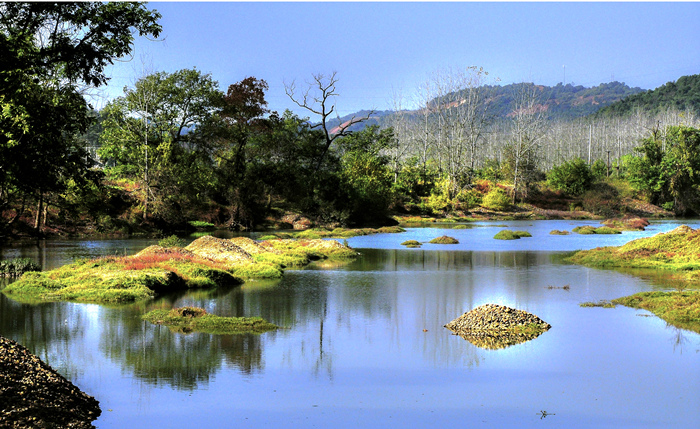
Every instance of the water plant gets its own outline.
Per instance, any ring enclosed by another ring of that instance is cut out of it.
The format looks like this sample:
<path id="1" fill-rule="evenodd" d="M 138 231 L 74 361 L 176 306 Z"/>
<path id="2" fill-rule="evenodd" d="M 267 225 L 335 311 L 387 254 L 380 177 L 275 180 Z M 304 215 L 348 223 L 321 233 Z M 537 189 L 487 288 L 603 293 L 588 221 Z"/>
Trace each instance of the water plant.
<path id="1" fill-rule="evenodd" d="M 501 230 L 492 238 L 502 240 L 510 240 L 519 239 L 523 237 L 533 237 L 530 233 L 526 231 L 521 231 Z"/>
<path id="2" fill-rule="evenodd" d="M 207 313 L 204 309 L 197 307 L 182 307 L 169 310 L 156 309 L 142 316 L 142 319 L 150 322 L 154 324 L 161 324 L 167 326 L 174 332 L 187 333 L 198 332 L 221 335 L 225 334 L 262 333 L 273 330 L 280 328 L 279 327 L 259 317 L 223 317 Z"/>

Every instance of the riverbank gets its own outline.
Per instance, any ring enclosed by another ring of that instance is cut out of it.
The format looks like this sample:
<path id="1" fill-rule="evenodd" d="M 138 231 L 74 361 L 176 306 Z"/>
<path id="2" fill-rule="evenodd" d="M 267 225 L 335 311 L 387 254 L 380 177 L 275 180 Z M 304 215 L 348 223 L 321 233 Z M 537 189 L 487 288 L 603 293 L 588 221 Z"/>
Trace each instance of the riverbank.
<path id="1" fill-rule="evenodd" d="M 0 427 L 17 429 L 22 428 L 70 428 L 85 429 L 94 428 L 91 422 L 98 418 L 101 413 L 99 402 L 79 389 L 23 346 L 14 341 L 0 336 Z"/>
<path id="2" fill-rule="evenodd" d="M 700 332 L 700 292 L 697 288 L 700 282 L 700 229 L 695 230 L 684 225 L 671 231 L 650 237 L 637 239 L 618 247 L 602 247 L 577 252 L 567 259 L 571 262 L 582 265 L 599 268 L 646 268 L 668 273 L 673 279 L 677 290 L 673 291 L 646 292 L 611 300 L 615 304 L 619 304 L 634 308 L 641 308 L 650 311 L 669 323 L 682 328 Z"/>

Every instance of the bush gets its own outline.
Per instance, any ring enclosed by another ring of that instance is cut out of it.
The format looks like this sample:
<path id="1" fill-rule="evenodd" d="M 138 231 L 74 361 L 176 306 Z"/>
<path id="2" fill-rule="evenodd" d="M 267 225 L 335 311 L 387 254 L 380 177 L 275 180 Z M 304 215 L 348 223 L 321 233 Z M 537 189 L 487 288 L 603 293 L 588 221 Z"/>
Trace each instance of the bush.
<path id="1" fill-rule="evenodd" d="M 505 190 L 501 188 L 495 187 L 484 196 L 482 206 L 492 210 L 503 211 L 507 210 L 511 204 L 511 199 Z"/>
<path id="2" fill-rule="evenodd" d="M 158 245 L 162 247 L 168 248 L 177 247 L 183 247 L 184 245 L 184 240 L 181 239 L 175 235 L 172 235 L 159 241 Z"/>
<path id="3" fill-rule="evenodd" d="M 547 182 L 549 186 L 556 190 L 560 190 L 570 195 L 575 196 L 583 194 L 591 185 L 593 181 L 593 174 L 587 164 L 581 158 L 576 158 L 552 169 L 547 176 Z"/>

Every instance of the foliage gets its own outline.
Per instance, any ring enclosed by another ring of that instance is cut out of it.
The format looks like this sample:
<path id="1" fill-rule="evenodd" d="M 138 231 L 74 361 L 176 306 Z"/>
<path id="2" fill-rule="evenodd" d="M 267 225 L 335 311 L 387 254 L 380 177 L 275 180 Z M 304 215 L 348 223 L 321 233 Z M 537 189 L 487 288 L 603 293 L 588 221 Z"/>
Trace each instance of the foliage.
<path id="1" fill-rule="evenodd" d="M 700 292 L 696 291 L 679 291 L 667 292 L 656 291 L 652 292 L 642 292 L 629 296 L 613 300 L 613 303 L 623 305 L 634 308 L 640 308 L 650 311 L 669 323 L 683 328 L 692 330 L 696 332 L 700 332 Z"/>
<path id="2" fill-rule="evenodd" d="M 495 187 L 489 191 L 483 198 L 482 206 L 492 210 L 500 211 L 504 211 L 508 209 L 511 205 L 511 198 L 505 190 L 499 187 Z"/>
<path id="3" fill-rule="evenodd" d="M 692 213 L 700 213 L 700 129 L 683 126 L 670 126 L 665 131 L 665 137 L 657 130 L 653 131 L 651 136 L 643 140 L 641 146 L 636 149 L 644 156 L 630 160 L 628 171 L 629 182 L 638 190 L 646 192 L 651 203 L 662 205 L 671 202 L 676 213 L 680 215 Z"/>
<path id="4" fill-rule="evenodd" d="M 421 243 L 416 240 L 409 240 L 402 242 L 401 245 L 409 247 L 420 247 L 421 245 Z"/>
<path id="5" fill-rule="evenodd" d="M 0 212 L 15 206 L 17 215 L 10 223 L 19 216 L 28 200 L 39 201 L 36 223 L 38 229 L 42 203 L 50 199 L 59 200 L 71 180 L 78 185 L 94 180 L 89 171 L 92 162 L 76 137 L 86 131 L 91 120 L 87 103 L 80 92 L 86 88 L 104 85 L 108 80 L 103 69 L 115 60 L 130 53 L 135 35 L 144 36 L 158 36 L 162 28 L 156 23 L 161 14 L 148 10 L 142 3 L 47 3 L 7 2 L 0 5 L 0 78 L 3 82 L 3 89 L 0 95 Z"/>
<path id="6" fill-rule="evenodd" d="M 6 276 L 7 277 L 17 277 L 22 275 L 23 273 L 33 271 L 41 271 L 41 267 L 32 260 L 28 258 L 14 258 L 16 259 L 2 260 L 0 262 L 0 277 Z"/>
<path id="7" fill-rule="evenodd" d="M 552 169 L 547 175 L 547 182 L 549 186 L 556 190 L 560 190 L 570 195 L 576 196 L 584 193 L 589 188 L 593 181 L 593 175 L 588 165 L 580 157 L 573 160 L 565 162 L 561 165 Z"/>
<path id="8" fill-rule="evenodd" d="M 175 235 L 172 235 L 159 241 L 158 244 L 159 246 L 167 248 L 179 248 L 184 246 L 184 240 Z"/>

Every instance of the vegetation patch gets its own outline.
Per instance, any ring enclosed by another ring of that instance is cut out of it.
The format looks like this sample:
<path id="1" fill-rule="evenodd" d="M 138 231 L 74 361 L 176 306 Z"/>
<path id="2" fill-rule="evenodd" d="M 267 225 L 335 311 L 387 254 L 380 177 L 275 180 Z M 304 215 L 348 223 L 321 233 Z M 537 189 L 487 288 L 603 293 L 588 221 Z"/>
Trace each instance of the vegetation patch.
<path id="1" fill-rule="evenodd" d="M 575 227 L 572 231 L 576 233 L 584 235 L 591 234 L 621 234 L 620 230 L 605 226 L 599 227 L 595 227 L 588 225 L 583 226 Z"/>
<path id="2" fill-rule="evenodd" d="M 311 228 L 303 231 L 293 232 L 285 232 L 268 234 L 260 238 L 261 240 L 282 239 L 290 239 L 294 238 L 299 239 L 343 238 L 346 238 L 384 233 L 400 233 L 405 232 L 405 229 L 399 226 L 387 226 L 389 227 L 371 228 L 337 228 L 333 229 L 317 228 Z"/>
<path id="3" fill-rule="evenodd" d="M 567 259 L 571 262 L 588 266 L 603 268 L 611 267 L 644 268 L 658 269 L 681 274 L 685 280 L 696 281 L 700 272 L 700 230 L 694 230 L 687 226 L 683 225 L 669 232 L 635 240 L 619 247 L 605 247 L 577 252 Z"/>
<path id="4" fill-rule="evenodd" d="M 651 223 L 647 219 L 635 216 L 626 216 L 621 219 L 608 219 L 600 222 L 607 227 L 622 231 L 627 230 L 631 230 L 644 231 L 646 226 L 647 226 Z"/>
<path id="5" fill-rule="evenodd" d="M 412 248 L 420 247 L 421 245 L 421 243 L 419 241 L 415 240 L 408 240 L 403 242 L 402 241 L 401 245 Z"/>
<path id="6" fill-rule="evenodd" d="M 597 302 L 584 302 L 580 304 L 578 304 L 582 307 L 592 307 L 611 308 L 615 308 L 616 306 L 613 302 L 605 300 L 601 300 Z"/>
<path id="7" fill-rule="evenodd" d="M 629 307 L 648 310 L 672 325 L 685 329 L 700 333 L 700 291 L 695 291 L 644 292 L 613 300 L 612 303 L 623 305 Z"/>
<path id="8" fill-rule="evenodd" d="M 570 233 L 569 231 L 565 230 L 552 230 L 551 232 L 550 230 L 550 235 L 569 235 Z"/>
<path id="9" fill-rule="evenodd" d="M 161 324 L 169 327 L 171 331 L 183 333 L 199 332 L 220 335 L 242 334 L 247 333 L 254 333 L 258 334 L 273 330 L 280 328 L 279 327 L 259 317 L 222 317 L 207 313 L 204 309 L 196 307 L 183 307 L 170 310 L 154 310 L 142 316 L 142 319 L 150 322 L 154 324 Z"/>
<path id="10" fill-rule="evenodd" d="M 150 246 L 133 256 L 100 258 L 92 260 L 80 260 L 51 271 L 26 273 L 20 279 L 6 287 L 3 292 L 14 299 L 31 302 L 67 300 L 71 301 L 105 303 L 126 303 L 153 298 L 157 294 L 181 289 L 206 288 L 240 284 L 247 279 L 268 279 L 281 277 L 284 268 L 302 266 L 313 260 L 327 259 L 348 260 L 358 254 L 348 247 L 333 240 L 274 240 L 259 243 L 249 239 L 241 238 L 226 240 L 204 235 L 185 248 Z"/>
<path id="11" fill-rule="evenodd" d="M 440 236 L 429 241 L 429 243 L 436 244 L 458 244 L 459 242 L 458 240 L 452 237 L 446 236 Z"/>
<path id="12" fill-rule="evenodd" d="M 533 237 L 530 233 L 526 231 L 521 231 L 501 230 L 492 238 L 502 240 L 510 240 L 519 239 L 523 237 Z"/>

